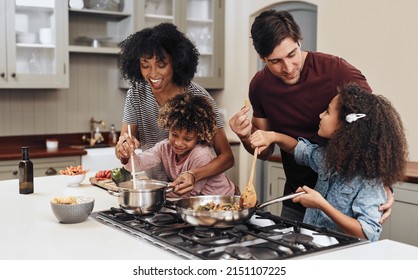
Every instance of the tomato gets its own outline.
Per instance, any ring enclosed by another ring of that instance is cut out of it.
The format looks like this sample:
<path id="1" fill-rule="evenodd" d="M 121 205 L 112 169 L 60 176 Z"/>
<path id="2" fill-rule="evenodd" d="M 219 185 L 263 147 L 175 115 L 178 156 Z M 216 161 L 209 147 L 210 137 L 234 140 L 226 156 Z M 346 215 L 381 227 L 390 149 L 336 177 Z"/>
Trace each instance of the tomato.
<path id="1" fill-rule="evenodd" d="M 101 170 L 103 171 L 98 171 L 95 175 L 96 178 L 107 179 L 111 179 L 111 170 Z"/>

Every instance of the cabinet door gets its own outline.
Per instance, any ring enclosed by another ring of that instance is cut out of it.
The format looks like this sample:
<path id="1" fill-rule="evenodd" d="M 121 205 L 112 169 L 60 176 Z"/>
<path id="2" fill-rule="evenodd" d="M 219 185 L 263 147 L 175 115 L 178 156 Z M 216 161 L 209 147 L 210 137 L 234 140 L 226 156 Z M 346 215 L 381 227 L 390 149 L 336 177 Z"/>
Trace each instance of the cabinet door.
<path id="1" fill-rule="evenodd" d="M 68 9 L 69 19 L 69 52 L 74 53 L 117 54 L 119 53 L 118 43 L 134 32 L 135 25 L 134 14 L 136 10 L 136 0 L 114 1 L 114 5 L 104 5 L 105 1 L 94 1 L 84 1 L 84 9 L 71 7 Z"/>
<path id="2" fill-rule="evenodd" d="M 160 23 L 167 22 L 172 23 L 178 26 L 180 17 L 180 1 L 176 0 L 144 0 L 140 1 L 140 7 L 139 12 L 138 23 L 141 29 L 145 27 L 151 27 Z"/>
<path id="3" fill-rule="evenodd" d="M 6 0 L 6 10 L 5 20 L 2 24 L 6 27 L 6 39 L 1 43 L 6 45 L 7 67 L 1 80 L 0 87 L 7 88 L 64 88 L 68 87 L 68 45 L 67 41 L 68 27 L 66 8 L 67 3 L 63 1 L 45 0 L 41 1 L 19 0 Z"/>
<path id="4" fill-rule="evenodd" d="M 59 170 L 64 169 L 69 166 L 77 166 L 81 164 L 81 156 L 69 156 L 67 157 L 38 158 L 32 160 L 34 167 L 34 176 L 38 176 L 59 175 Z M 0 161 L 0 180 L 15 179 L 19 179 L 18 169 L 18 165 L 20 160 L 10 160 L 6 161 Z"/>
<path id="5" fill-rule="evenodd" d="M 267 162 L 267 174 L 268 180 L 266 197 L 266 201 L 283 195 L 286 179 L 282 164 L 274 162 Z M 270 211 L 272 214 L 279 215 L 281 214 L 282 207 L 282 203 L 276 203 L 264 208 L 266 211 Z"/>
<path id="6" fill-rule="evenodd" d="M 194 80 L 199 84 L 208 89 L 218 89 L 223 88 L 224 84 L 224 4 L 222 0 L 190 0 L 182 2 L 187 4 L 183 9 L 182 26 L 183 30 L 196 45 L 200 53 L 199 65 Z"/>
<path id="7" fill-rule="evenodd" d="M 418 211 L 418 191 L 417 184 L 409 183 L 395 184 L 394 193 L 395 200 L 389 220 L 383 224 L 383 231 L 380 239 L 389 239 L 416 246 L 418 246 L 418 220 L 415 215 Z"/>
<path id="8" fill-rule="evenodd" d="M 139 5 L 138 14 L 138 22 L 140 29 L 156 25 L 163 22 L 169 22 L 174 24 L 194 42 L 200 53 L 199 62 L 194 81 L 207 89 L 220 89 L 224 87 L 224 0 L 142 0 Z"/>
<path id="9" fill-rule="evenodd" d="M 0 0 L 0 58 L 1 56 L 0 63 L 0 87 L 7 82 L 8 73 L 7 70 L 7 60 L 2 58 L 7 58 L 6 51 L 6 26 L 3 21 L 6 17 L 6 4 L 5 0 Z"/>

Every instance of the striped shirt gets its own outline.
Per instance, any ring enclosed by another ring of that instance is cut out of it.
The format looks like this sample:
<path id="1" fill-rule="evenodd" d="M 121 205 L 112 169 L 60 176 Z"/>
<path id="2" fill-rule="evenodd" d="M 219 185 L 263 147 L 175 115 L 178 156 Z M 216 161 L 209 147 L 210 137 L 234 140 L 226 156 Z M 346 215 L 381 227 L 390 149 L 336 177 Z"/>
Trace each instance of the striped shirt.
<path id="1" fill-rule="evenodd" d="M 141 83 L 138 83 L 130 88 L 127 93 L 123 116 L 123 122 L 128 124 L 137 125 L 138 134 L 136 136 L 140 142 L 142 150 L 147 150 L 154 146 L 156 143 L 168 138 L 168 131 L 159 126 L 158 121 L 158 116 L 160 107 L 157 102 L 153 94 L 149 85 L 145 82 Z M 205 89 L 199 85 L 193 82 L 192 81 L 187 90 L 190 94 L 203 96 L 208 99 L 214 109 L 218 128 L 223 128 L 224 126 L 217 108 L 215 101 Z M 147 176 L 152 179 L 164 181 L 170 181 L 162 165 L 159 165 L 146 171 Z"/>

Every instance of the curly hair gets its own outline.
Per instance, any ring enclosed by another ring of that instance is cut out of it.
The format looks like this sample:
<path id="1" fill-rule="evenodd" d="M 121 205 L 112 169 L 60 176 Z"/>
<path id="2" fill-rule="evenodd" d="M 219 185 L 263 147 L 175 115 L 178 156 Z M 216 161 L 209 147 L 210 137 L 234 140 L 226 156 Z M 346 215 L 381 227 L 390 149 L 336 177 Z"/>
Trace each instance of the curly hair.
<path id="1" fill-rule="evenodd" d="M 212 107 L 208 100 L 202 96 L 199 96 L 186 93 L 184 94 L 178 94 L 167 102 L 160 108 L 158 122 L 164 129 L 168 129 L 172 128 L 181 130 L 186 129 L 188 132 L 197 131 L 198 142 L 202 144 L 210 144 L 216 133 L 217 126 L 216 121 L 216 117 Z"/>
<path id="2" fill-rule="evenodd" d="M 399 114 L 388 99 L 381 95 L 370 94 L 354 83 L 349 83 L 338 90 L 337 109 L 339 112 L 340 125 L 326 147 L 325 165 L 328 170 L 336 171 L 340 175 L 342 180 L 347 182 L 357 176 L 374 181 L 376 183 L 382 183 L 386 186 L 390 186 L 403 178 L 406 166 L 408 154 L 407 149 L 407 143 L 402 122 Z M 367 116 L 350 123 L 345 120 L 346 116 L 351 113 L 361 113 Z"/>
<path id="3" fill-rule="evenodd" d="M 162 23 L 150 28 L 145 28 L 129 36 L 117 45 L 121 48 L 119 56 L 120 69 L 122 78 L 128 80 L 132 83 L 142 82 L 146 80 L 141 73 L 139 65 L 141 58 L 151 58 L 155 56 L 159 60 L 164 60 L 167 53 L 170 56 L 173 68 L 173 83 L 181 87 L 189 85 L 196 72 L 200 53 L 195 46 L 183 33 L 178 30 L 176 26 L 170 23 Z"/>

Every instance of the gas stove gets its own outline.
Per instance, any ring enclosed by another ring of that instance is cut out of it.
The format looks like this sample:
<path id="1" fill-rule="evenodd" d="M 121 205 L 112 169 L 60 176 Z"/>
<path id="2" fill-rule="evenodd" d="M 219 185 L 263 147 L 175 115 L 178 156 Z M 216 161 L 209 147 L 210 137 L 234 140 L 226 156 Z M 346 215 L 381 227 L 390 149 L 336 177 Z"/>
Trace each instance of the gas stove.
<path id="1" fill-rule="evenodd" d="M 335 250 L 365 243 L 369 241 L 340 233 L 283 218 L 261 210 L 257 211 L 247 222 L 227 228 L 217 228 L 193 226 L 183 221 L 176 212 L 165 208 L 156 213 L 148 215 L 135 215 L 129 214 L 118 208 L 92 213 L 91 217 L 97 221 L 134 237 L 139 238 L 185 259 L 205 259 L 209 260 L 228 259 L 263 260 L 269 260 L 297 258 L 302 258 L 307 255 L 318 254 L 325 251 Z"/>

